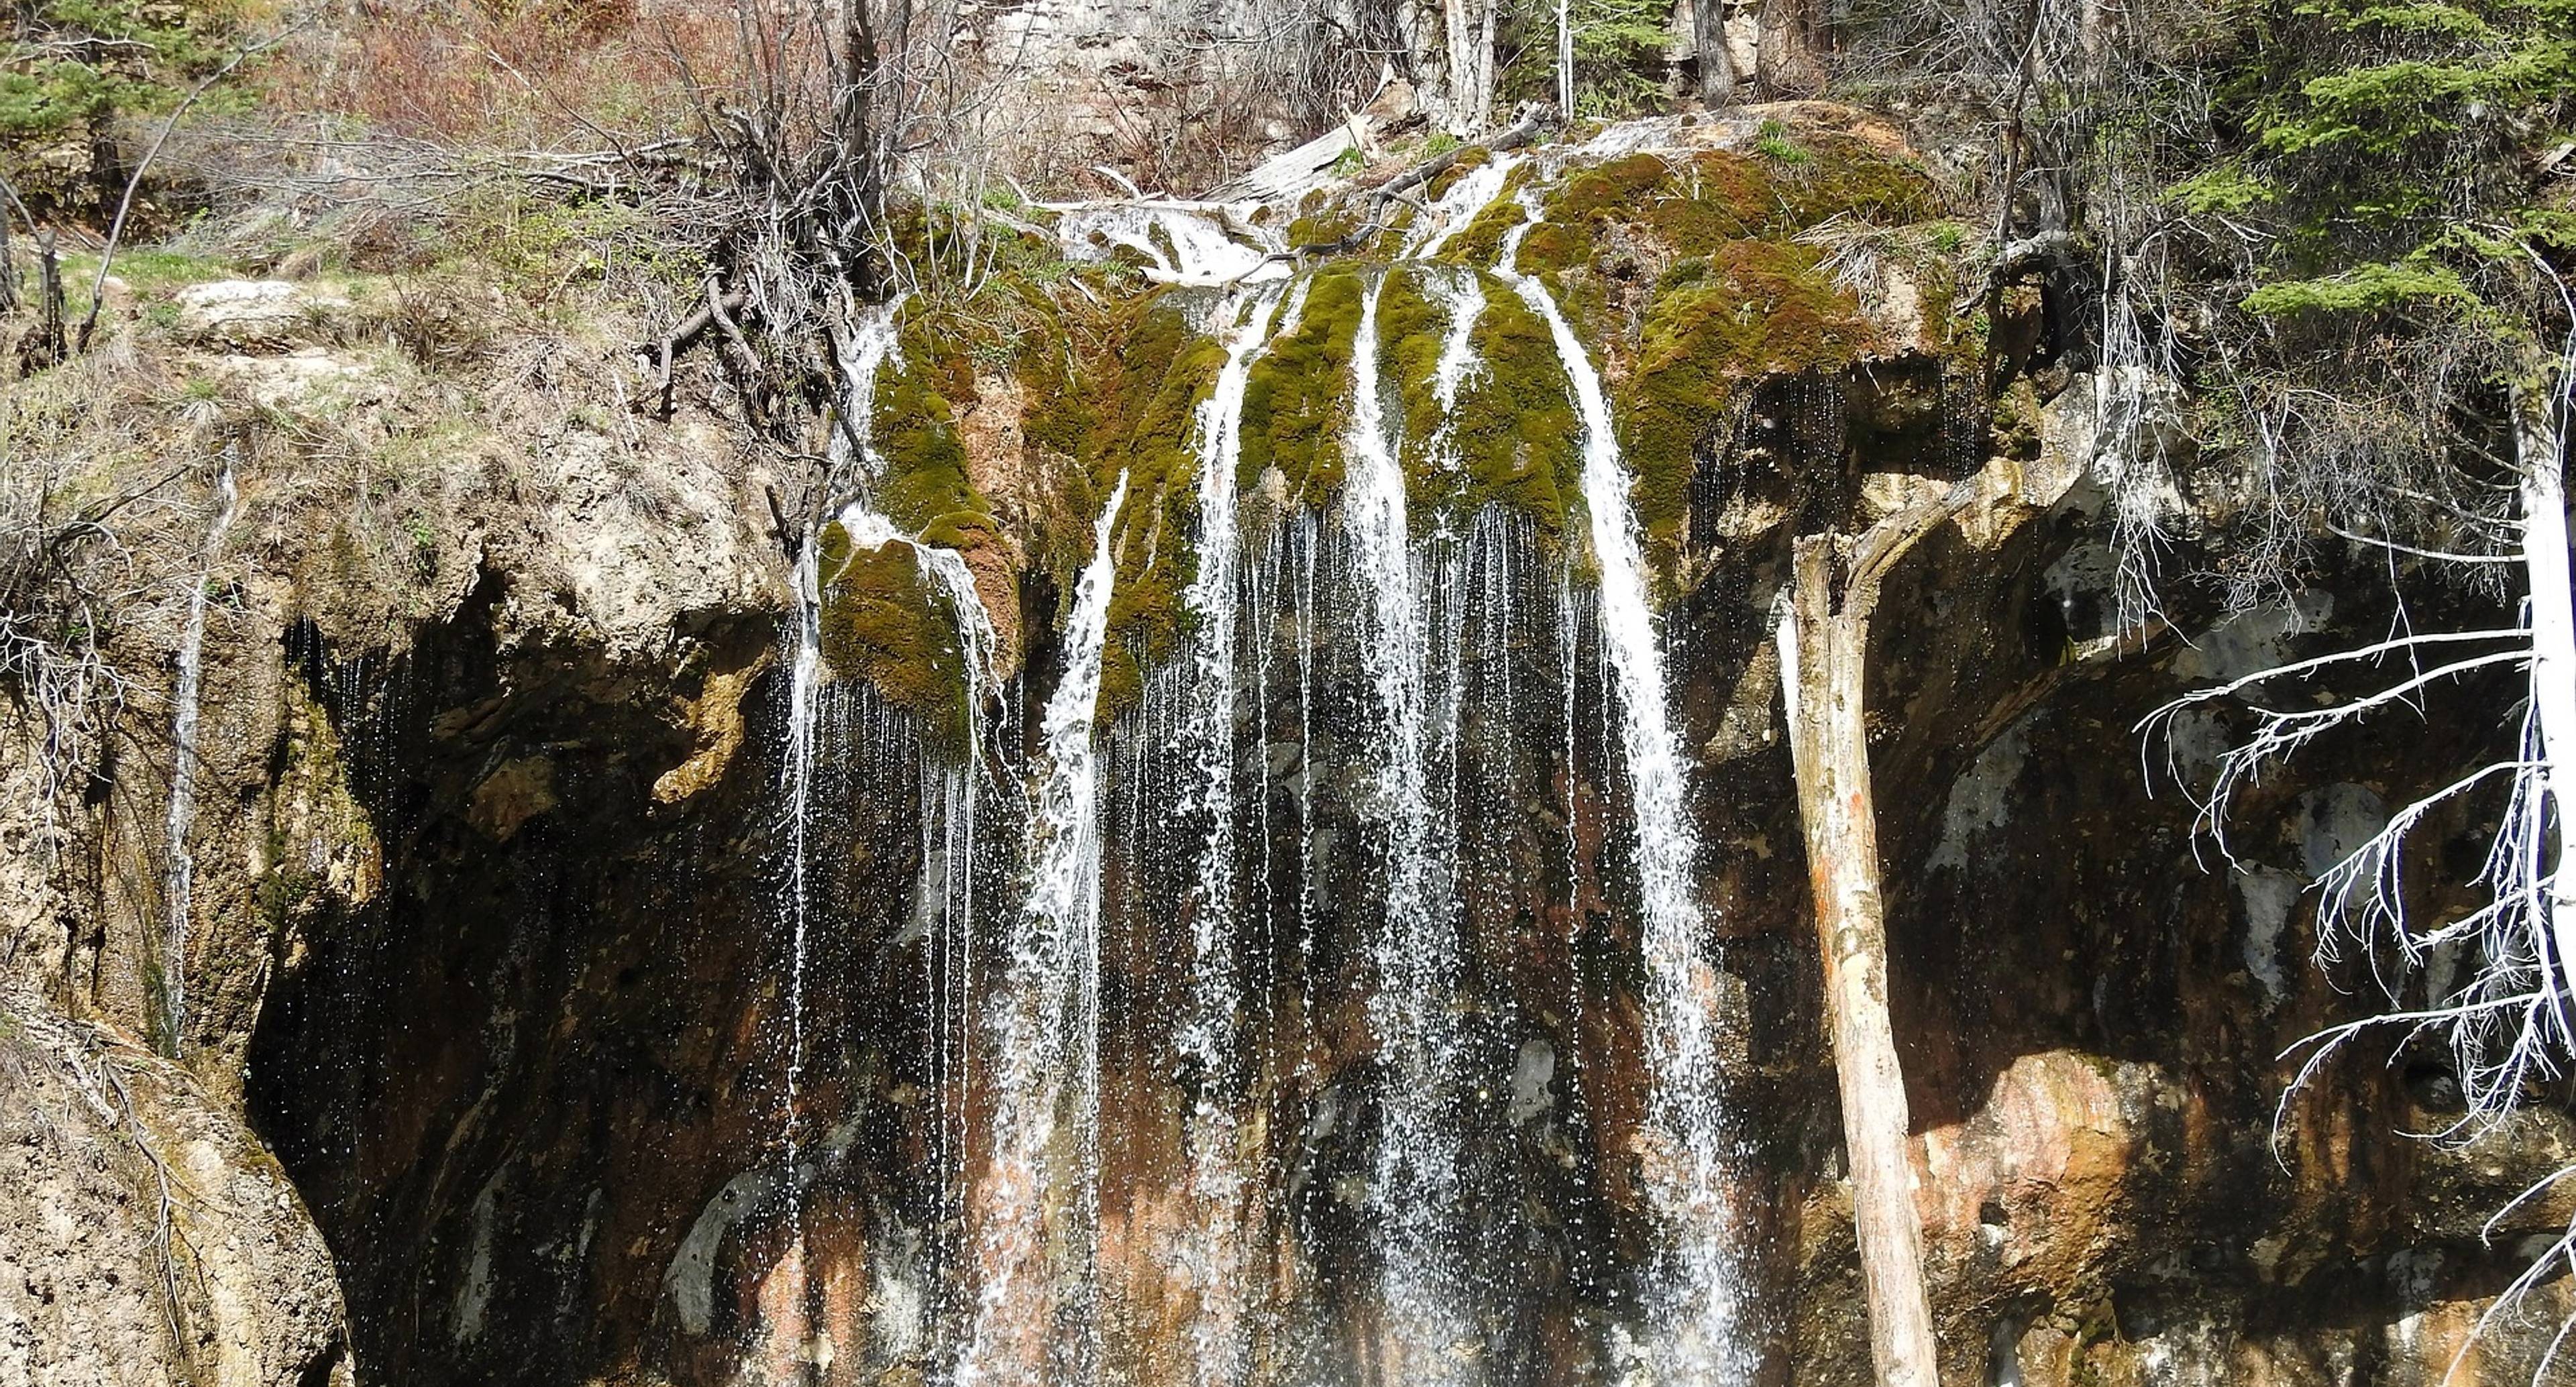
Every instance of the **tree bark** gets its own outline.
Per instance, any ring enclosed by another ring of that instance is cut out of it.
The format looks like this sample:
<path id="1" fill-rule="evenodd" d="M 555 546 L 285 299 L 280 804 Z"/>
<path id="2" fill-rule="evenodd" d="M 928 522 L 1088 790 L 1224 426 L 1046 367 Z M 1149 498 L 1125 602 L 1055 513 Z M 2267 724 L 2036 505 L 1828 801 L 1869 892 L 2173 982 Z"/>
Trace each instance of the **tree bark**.
<path id="1" fill-rule="evenodd" d="M 1854 546 L 1830 534 L 1796 542 L 1793 582 L 1778 635 L 1793 762 L 1814 900 L 1874 1360 L 1880 1387 L 1939 1387 L 1936 1346 L 1922 1274 L 1921 1235 L 1908 1142 L 1909 1112 L 1887 1004 L 1888 962 L 1865 716 L 1864 678 L 1870 614 L 1876 600 L 1878 564 L 1864 557 L 1848 582 L 1836 570 Z M 1859 547 L 1863 555 L 1886 548 L 1875 530 Z"/>
<path id="2" fill-rule="evenodd" d="M 1494 69 L 1497 21 L 1501 0 L 1483 0 L 1480 27 L 1476 50 L 1476 93 L 1475 126 L 1479 131 L 1490 129 L 1493 121 L 1493 101 L 1495 93 L 1495 74 Z"/>
<path id="3" fill-rule="evenodd" d="M 1455 0 L 1399 0 L 1395 11 L 1397 26 L 1405 48 L 1405 69 L 1412 79 L 1417 106 L 1436 125 L 1445 129 L 1452 122 L 1455 98 L 1451 56 L 1455 44 L 1450 18 L 1456 9 Z"/>
<path id="4" fill-rule="evenodd" d="M 2513 401 L 2523 517 L 2523 554 L 2529 585 L 2533 657 L 2531 689 L 2543 760 L 2540 778 L 2555 806 L 2557 855 L 2549 906 L 2561 984 L 2576 997 L 2576 593 L 2571 593 L 2571 568 L 2564 474 L 2566 446 L 2560 382 L 2544 372 L 2540 384 L 2516 389 Z"/>
<path id="5" fill-rule="evenodd" d="M 1447 111 L 1443 115 L 1443 126 L 1451 135 L 1464 136 L 1471 130 L 1476 99 L 1474 89 L 1475 67 L 1471 52 L 1474 30 L 1468 19 L 1464 0 L 1442 0 L 1441 11 L 1447 58 L 1446 65 L 1451 96 Z"/>
<path id="6" fill-rule="evenodd" d="M 1692 0 L 1693 37 L 1698 66 L 1698 94 L 1705 105 L 1712 107 L 1724 105 L 1734 98 L 1734 78 L 1725 30 L 1725 0 Z"/>
<path id="7" fill-rule="evenodd" d="M 1777 98 L 1814 96 L 1822 89 L 1821 53 L 1825 28 L 1819 0 L 1762 0 L 1757 55 L 1757 81 L 1766 96 Z"/>
<path id="8" fill-rule="evenodd" d="M 1574 118 L 1575 87 L 1574 47 L 1570 0 L 1556 0 L 1558 106 L 1561 120 L 1570 121 Z"/>

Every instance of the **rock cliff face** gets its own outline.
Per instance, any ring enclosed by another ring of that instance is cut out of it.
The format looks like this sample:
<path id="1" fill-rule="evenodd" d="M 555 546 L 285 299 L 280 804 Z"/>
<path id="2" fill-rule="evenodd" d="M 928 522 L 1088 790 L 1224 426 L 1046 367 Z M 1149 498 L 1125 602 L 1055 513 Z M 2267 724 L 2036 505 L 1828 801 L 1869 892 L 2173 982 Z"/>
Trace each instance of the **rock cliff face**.
<path id="1" fill-rule="evenodd" d="M 2336 747 L 2250 800 L 2232 870 L 2195 834 L 2191 799 L 2226 728 L 2188 722 L 2141 761 L 2133 726 L 2180 691 L 2387 619 L 2367 570 L 2278 609 L 2223 615 L 2180 593 L 2148 639 L 2118 630 L 2107 496 L 2126 446 L 2096 426 L 2095 381 L 2048 345 L 2044 305 L 2006 299 L 1980 332 L 1959 312 L 1932 180 L 1889 130 L 1818 106 L 1616 129 L 1587 147 L 1462 160 L 1358 250 L 1231 289 L 1183 286 L 1186 229 L 1072 233 L 1083 293 L 1017 283 L 1006 323 L 919 305 L 865 385 L 866 512 L 773 520 L 806 468 L 729 426 L 711 369 L 655 418 L 603 325 L 448 352 L 378 331 L 370 284 L 194 291 L 153 349 L 95 361 L 70 393 L 151 402 L 112 422 L 71 398 L 23 397 L 23 418 L 231 458 L 243 518 L 211 557 L 201 730 L 181 749 L 157 732 L 173 620 L 130 631 L 132 729 L 63 822 L 42 821 L 38 745 L 14 748 L 0 943 L 11 1178 L 0 1184 L 0 1363 L 32 1381 L 117 1381 L 117 1361 L 218 1382 L 913 1381 L 1485 1381 L 1678 1381 L 1656 1318 L 1674 1274 L 1651 1008 L 1635 780 L 1586 475 L 1585 373 L 1597 369 L 1657 606 L 1720 1071 L 1723 1278 L 1743 1380 L 1817 1385 L 1871 1380 L 1769 616 L 1793 539 L 1965 481 L 1977 499 L 1890 581 L 1871 660 L 1894 982 L 1946 1381 L 1961 1383 L 2436 1384 L 2534 1237 L 2567 1224 L 2557 1195 L 2479 1225 L 2576 1145 L 2559 1107 L 2458 1151 L 2388 1137 L 2439 1125 L 2457 1092 L 2433 1057 L 2333 1067 L 2273 1118 L 2294 1043 L 2355 1005 L 2311 964 L 2315 877 L 2390 804 L 2470 763 L 2489 728 L 2422 725 L 2400 747 Z M 1096 924 L 1043 902 L 1068 673 L 1096 672 Z M 2528 1378 L 2570 1303 L 2562 1280 L 2488 1328 L 2452 1382 Z M 160 826 L 173 755 L 198 761 L 188 944 L 167 953 Z M 1338 241 L 1389 206 L 1333 191 L 1264 215 L 1288 243 Z M 2177 462 L 2191 544 L 2224 552 L 2232 481 L 2219 457 Z M 1086 647 L 1079 602 L 1104 513 L 1102 646 Z M 1363 524 L 1361 497 L 1394 505 L 1397 562 Z M 990 643 L 939 575 L 954 555 Z M 795 551 L 829 560 L 800 592 Z"/>

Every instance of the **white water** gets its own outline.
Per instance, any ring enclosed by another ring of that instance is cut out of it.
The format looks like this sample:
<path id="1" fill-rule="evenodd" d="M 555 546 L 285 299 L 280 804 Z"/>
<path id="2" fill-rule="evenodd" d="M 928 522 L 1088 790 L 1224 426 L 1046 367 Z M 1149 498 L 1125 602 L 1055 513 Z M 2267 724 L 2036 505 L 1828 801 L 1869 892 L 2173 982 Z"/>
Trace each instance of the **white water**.
<path id="1" fill-rule="evenodd" d="M 1425 667 L 1426 632 L 1408 525 L 1405 478 L 1386 429 L 1379 393 L 1377 316 L 1382 280 L 1365 298 L 1353 350 L 1353 406 L 1345 447 L 1348 471 L 1343 502 L 1354 566 L 1369 601 L 1362 658 L 1378 707 L 1376 785 L 1365 815 L 1380 842 L 1385 867 L 1383 919 L 1371 948 L 1376 982 L 1368 1007 L 1381 1065 L 1382 1125 L 1374 1169 L 1373 1204 L 1383 1262 L 1381 1292 L 1393 1350 L 1403 1355 L 1391 1379 L 1424 1384 L 1462 1380 L 1474 1336 L 1460 1305 L 1457 1270 L 1442 1243 L 1445 1218 L 1455 1210 L 1458 1157 L 1450 1094 L 1456 1059 L 1449 1018 L 1456 977 L 1455 919 L 1433 849 L 1435 812 L 1426 773 L 1430 716 Z"/>
<path id="2" fill-rule="evenodd" d="M 1459 464 L 1454 443 L 1458 398 L 1468 383 L 1484 373 L 1484 364 L 1473 348 L 1473 333 L 1487 306 L 1482 276 L 1473 270 L 1428 274 L 1423 281 L 1431 296 L 1440 302 L 1448 314 L 1441 355 L 1435 361 L 1432 390 L 1443 414 L 1429 453 L 1453 471 Z"/>
<path id="3" fill-rule="evenodd" d="M 812 908 L 810 842 L 819 717 L 825 671 L 821 653 L 821 593 L 828 580 L 818 573 L 818 526 L 808 530 L 797 550 L 791 575 L 793 605 L 784 654 L 789 676 L 787 726 L 780 774 L 787 852 L 785 892 L 779 908 L 790 936 L 788 991 L 789 1051 L 784 1078 L 783 1140 L 787 1165 L 792 1172 L 799 1151 L 799 1097 L 805 1053 L 804 991 Z M 898 299 L 865 311 L 836 346 L 846 373 L 841 404 L 842 426 L 832 435 L 826 485 L 846 473 L 871 481 L 883 469 L 872 448 L 874 391 L 878 373 L 897 342 Z"/>
<path id="4" fill-rule="evenodd" d="M 190 592 L 188 614 L 179 656 L 171 732 L 172 770 L 165 830 L 168 860 L 164 884 L 166 931 L 163 958 L 165 1006 L 170 1054 L 179 1055 L 185 1030 L 187 952 L 194 864 L 187 838 L 194 824 L 198 728 L 200 723 L 202 658 L 206 623 L 207 587 L 224 538 L 238 511 L 238 495 L 228 447 L 215 484 L 217 507 L 202 547 L 202 562 Z"/>
<path id="5" fill-rule="evenodd" d="M 959 1385 L 1087 1381 L 1097 1358 L 1097 1307 L 1092 1302 L 1090 1268 L 1097 1236 L 1100 865 L 1099 776 L 1093 733 L 1115 564 L 1110 537 L 1128 486 L 1123 474 L 1095 528 L 1095 551 L 1080 578 L 1065 636 L 1065 670 L 1042 718 L 1047 764 L 1032 831 L 1027 902 L 1014 923 L 993 1012 L 992 1130 L 988 1168 L 976 1200 L 980 1224 L 975 1252 L 981 1278 L 954 1381 Z M 1068 1233 L 1075 1246 L 1050 1246 L 1050 1226 Z"/>
<path id="6" fill-rule="evenodd" d="M 821 693 L 820 608 L 815 539 L 809 536 L 799 549 L 792 571 L 793 608 L 788 636 L 789 708 L 781 776 L 787 835 L 787 882 L 782 907 L 790 933 L 790 969 L 788 983 L 789 1053 L 784 1082 L 784 1139 L 786 1167 L 792 1172 L 798 1155 L 799 1091 L 804 1055 L 804 992 L 811 897 L 809 880 L 811 804 L 817 749 L 817 719 Z"/>
<path id="7" fill-rule="evenodd" d="M 875 451 L 873 402 L 877 377 L 898 343 L 897 315 L 902 303 L 900 295 L 864 312 L 837 346 L 845 371 L 843 407 L 844 430 L 836 433 L 829 447 L 835 479 L 844 470 L 844 459 L 860 478 L 871 481 L 882 475 L 885 460 Z"/>
<path id="8" fill-rule="evenodd" d="M 1194 1243 L 1179 1259 L 1199 1301 L 1191 1326 L 1196 1381 L 1228 1385 L 1241 1379 L 1248 1353 L 1244 1201 L 1253 1184 L 1239 1157 L 1240 1064 L 1236 1053 L 1242 1005 L 1236 982 L 1234 862 L 1237 576 L 1240 562 L 1235 474 L 1241 451 L 1241 414 L 1252 362 L 1265 341 L 1280 300 L 1274 290 L 1255 299 L 1235 322 L 1236 304 L 1225 305 L 1226 358 L 1209 399 L 1198 408 L 1196 445 L 1200 492 L 1198 569 L 1183 598 L 1198 622 L 1188 740 L 1197 759 L 1196 809 L 1208 822 L 1199 857 L 1192 913 L 1191 1004 L 1177 1035 L 1180 1057 L 1197 1070 L 1198 1089 L 1187 1131 L 1191 1191 L 1198 1221 Z"/>
<path id="9" fill-rule="evenodd" d="M 1058 236 L 1069 260 L 1105 260 L 1102 244 L 1134 250 L 1152 262 L 1143 269 L 1148 279 L 1163 283 L 1211 287 L 1286 279 L 1293 269 L 1287 260 L 1270 258 L 1278 246 L 1252 246 L 1235 239 L 1215 214 L 1200 207 L 1136 204 L 1083 210 L 1066 214 L 1059 222 Z"/>
<path id="10" fill-rule="evenodd" d="M 1430 260 L 1499 195 L 1512 170 L 1520 161 L 1520 155 L 1506 152 L 1492 156 L 1488 161 L 1458 178 L 1414 225 L 1400 258 Z"/>
<path id="11" fill-rule="evenodd" d="M 983 712 L 994 691 L 991 656 L 999 637 L 969 568 L 960 552 L 901 533 L 888 518 L 870 508 L 866 501 L 852 501 L 835 516 L 851 543 L 852 552 L 877 550 L 893 542 L 912 550 L 920 573 L 949 608 L 956 630 L 963 669 L 968 765 L 980 765 Z M 822 583 L 827 589 L 834 578 L 826 576 Z"/>
<path id="12" fill-rule="evenodd" d="M 1525 194 L 1531 219 L 1510 236 L 1500 273 L 1546 322 L 1574 389 L 1584 434 L 1582 488 L 1599 580 L 1600 641 L 1618 691 L 1621 748 L 1629 771 L 1642 913 L 1650 1094 L 1643 1170 L 1665 1234 L 1652 1305 L 1652 1339 L 1645 1351 L 1658 1383 L 1716 1384 L 1744 1381 L 1750 1366 L 1740 1330 L 1741 1277 L 1732 1245 L 1726 1157 L 1733 1143 L 1718 1097 L 1719 1076 L 1714 1048 L 1716 974 L 1700 952 L 1701 913 L 1692 887 L 1698 846 L 1690 824 L 1685 764 L 1669 721 L 1665 672 L 1626 473 L 1600 378 L 1546 286 L 1516 270 L 1517 247 L 1539 213 Z"/>

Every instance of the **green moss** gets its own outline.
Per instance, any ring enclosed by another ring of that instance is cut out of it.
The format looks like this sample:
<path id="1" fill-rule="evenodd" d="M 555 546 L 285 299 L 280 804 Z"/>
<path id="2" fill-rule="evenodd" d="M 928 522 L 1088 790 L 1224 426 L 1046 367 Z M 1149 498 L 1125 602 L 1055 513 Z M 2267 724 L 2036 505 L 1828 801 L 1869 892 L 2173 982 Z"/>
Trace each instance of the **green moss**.
<path id="1" fill-rule="evenodd" d="M 975 348 L 982 329 L 933 304 L 902 322 L 898 351 L 889 354 L 874 384 L 871 440 L 884 465 L 869 502 L 899 530 L 927 544 L 956 550 L 972 559 L 982 550 L 1002 543 L 990 503 L 972 484 L 952 398 L 975 399 Z M 964 746 L 966 672 L 953 612 L 944 593 L 926 580 L 912 545 L 893 542 L 876 549 L 857 549 L 837 522 L 823 530 L 817 557 L 823 584 L 822 634 L 825 657 L 839 675 L 869 680 L 891 703 L 912 713 L 935 744 Z"/>
<path id="2" fill-rule="evenodd" d="M 1996 453 L 2026 462 L 2037 459 L 2042 444 L 2043 418 L 2041 404 L 2035 387 L 2027 376 L 2018 376 L 1995 399 L 1991 425 L 1992 433 L 1991 446 Z"/>
<path id="3" fill-rule="evenodd" d="M 1518 193 L 1527 186 L 1534 168 L 1527 162 L 1513 168 L 1498 195 L 1442 246 L 1437 262 L 1489 269 L 1499 262 L 1503 240 L 1528 217 L 1518 201 Z"/>
<path id="4" fill-rule="evenodd" d="M 1489 504 L 1524 512 L 1545 534 L 1562 531 L 1571 498 L 1579 494 L 1580 434 L 1568 383 L 1546 324 L 1508 286 L 1482 276 L 1485 304 L 1470 338 L 1479 362 L 1458 393 L 1454 411 L 1444 416 L 1435 393 L 1436 368 L 1449 330 L 1449 310 L 1428 291 L 1427 275 L 1460 272 L 1410 267 L 1390 280 L 1378 308 L 1385 372 L 1398 388 L 1410 509 L 1418 528 L 1444 518 L 1460 524 Z"/>
<path id="5" fill-rule="evenodd" d="M 1835 215 L 1850 215 L 1877 223 L 1895 225 L 1924 221 L 1939 215 L 1939 201 L 1927 173 L 1915 160 L 1888 154 L 1852 136 L 1830 132 L 1812 132 L 1801 137 L 1800 148 L 1812 156 L 1812 163 L 1779 180 L 1796 227 L 1812 226 Z"/>
<path id="6" fill-rule="evenodd" d="M 875 396 L 874 443 L 886 466 L 875 494 L 875 506 L 906 533 L 921 534 L 935 519 L 960 512 L 990 515 L 990 506 L 971 486 L 953 408 L 946 396 L 934 388 L 928 371 L 906 360 L 888 362 L 878 379 Z"/>
<path id="7" fill-rule="evenodd" d="M 1122 470 L 1129 478 L 1129 498 L 1110 539 L 1117 556 L 1109 615 L 1110 641 L 1103 660 L 1102 713 L 1111 717 L 1140 698 L 1144 671 L 1174 654 L 1181 630 L 1178 596 L 1195 572 L 1195 556 L 1191 548 L 1196 497 L 1195 406 L 1208 392 L 1225 356 L 1221 344 L 1192 330 L 1176 293 L 1165 292 L 1141 302 L 1126 325 L 1118 363 L 1100 403 L 1102 423 L 1093 452 L 1088 508 L 1104 504 Z"/>
<path id="8" fill-rule="evenodd" d="M 1665 277 L 1674 287 L 1657 297 L 1646 320 L 1638 357 L 1622 391 L 1619 413 L 1623 451 L 1636 479 L 1635 506 L 1650 546 L 1665 551 L 1678 544 L 1696 452 L 1726 424 L 1737 388 L 1758 377 L 1843 368 L 1876 343 L 1858 303 L 1819 268 L 1820 251 L 1777 241 L 1745 240 L 1727 244 L 1693 268 L 1678 265 Z"/>
<path id="9" fill-rule="evenodd" d="M 1426 200 L 1435 201 L 1444 196 L 1457 181 L 1468 173 L 1490 162 L 1493 153 L 1487 147 L 1480 145 L 1466 148 L 1451 165 L 1429 180 L 1424 189 Z M 1430 149 L 1426 153 L 1435 154 L 1440 150 Z"/>
<path id="10" fill-rule="evenodd" d="M 1754 236 L 1786 236 L 1841 214 L 1878 222 L 1908 223 L 1930 217 L 1937 208 L 1930 183 L 1919 167 L 1845 135 L 1811 131 L 1799 137 L 1798 160 L 1786 161 L 1731 151 L 1710 151 L 1674 161 L 1651 153 L 1634 155 L 1573 174 L 1561 182 L 1544 204 L 1548 226 L 1534 231 L 1523 245 L 1522 266 L 1537 273 L 1589 266 L 1614 230 L 1678 256 L 1707 256 L 1729 241 Z"/>
<path id="11" fill-rule="evenodd" d="M 1068 457 L 1082 459 L 1099 422 L 1099 414 L 1081 385 L 1082 363 L 1070 339 L 1059 327 L 1056 331 L 1024 334 L 1011 368 L 1022 389 L 1023 408 L 1022 435 L 1030 443 Z"/>
<path id="12" fill-rule="evenodd" d="M 1285 234 L 1287 244 L 1292 247 L 1338 245 L 1356 232 L 1360 224 L 1346 207 L 1334 206 L 1313 214 L 1303 215 L 1290 223 Z"/>
<path id="13" fill-rule="evenodd" d="M 1267 353 L 1250 368 L 1244 404 L 1239 484 L 1250 487 L 1267 467 L 1280 469 L 1293 499 L 1318 505 L 1338 490 L 1343 474 L 1342 440 L 1348 421 L 1351 356 L 1366 287 L 1364 271 L 1354 266 L 1336 264 L 1313 274 L 1297 333 L 1274 340 Z"/>
<path id="14" fill-rule="evenodd" d="M 933 742 L 957 748 L 966 744 L 965 667 L 951 610 L 922 573 L 913 547 L 893 542 L 874 549 L 855 549 L 844 527 L 834 522 L 820 535 L 817 557 L 821 588 L 821 644 L 823 656 L 837 675 L 867 679 L 894 705 L 912 713 Z"/>

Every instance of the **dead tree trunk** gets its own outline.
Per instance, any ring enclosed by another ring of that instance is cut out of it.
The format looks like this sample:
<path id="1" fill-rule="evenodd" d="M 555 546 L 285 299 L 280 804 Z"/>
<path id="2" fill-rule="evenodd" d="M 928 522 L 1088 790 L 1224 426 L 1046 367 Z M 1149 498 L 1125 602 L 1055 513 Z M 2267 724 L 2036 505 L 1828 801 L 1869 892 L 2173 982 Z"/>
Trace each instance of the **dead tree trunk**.
<path id="1" fill-rule="evenodd" d="M 1864 680 L 1870 618 L 1887 567 L 1966 499 L 1961 490 L 1939 503 L 1910 509 L 1881 523 L 1855 542 L 1838 535 L 1804 537 L 1795 543 L 1793 583 L 1784 596 L 1779 634 L 1783 690 L 1818 932 L 1874 1360 L 1880 1387 L 1939 1387 L 1936 1346 L 1922 1273 L 1921 1236 L 1909 1147 L 1909 1110 L 1888 1008 L 1888 956 L 1868 750 Z"/>
<path id="2" fill-rule="evenodd" d="M 879 50 L 868 0 L 844 0 L 834 110 L 833 114 L 840 176 L 850 203 L 834 237 L 847 279 L 865 296 L 877 291 L 880 267 L 874 237 L 883 209 L 884 182 L 876 145 L 874 99 L 880 71 Z M 908 5 L 902 22 L 908 26 Z"/>
<path id="3" fill-rule="evenodd" d="M 2530 585 L 2528 616 L 2533 646 L 2533 715 L 2538 728 L 2544 782 L 2557 807 L 2556 869 L 2551 876 L 2551 919 L 2563 986 L 2576 996 L 2576 782 L 2576 685 L 2576 590 L 2571 578 L 2565 471 L 2567 455 L 2563 385 L 2547 367 L 2535 371 L 2537 383 L 2515 388 L 2512 398 L 2523 522 L 2523 557 Z"/>
<path id="4" fill-rule="evenodd" d="M 1559 119 L 1570 122 L 1575 116 L 1575 100 L 1574 41 L 1570 0 L 1556 0 L 1557 60 L 1556 67 Z"/>

